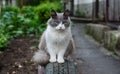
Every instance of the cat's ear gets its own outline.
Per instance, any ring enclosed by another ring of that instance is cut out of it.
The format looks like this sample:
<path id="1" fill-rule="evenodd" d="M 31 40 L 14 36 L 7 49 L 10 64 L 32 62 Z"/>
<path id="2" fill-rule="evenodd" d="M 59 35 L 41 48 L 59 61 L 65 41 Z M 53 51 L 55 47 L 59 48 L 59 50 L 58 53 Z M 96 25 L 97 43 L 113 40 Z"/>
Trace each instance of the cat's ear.
<path id="1" fill-rule="evenodd" d="M 51 16 L 53 19 L 57 18 L 57 14 L 55 10 L 52 9 L 51 12 Z"/>
<path id="2" fill-rule="evenodd" d="M 68 19 L 69 14 L 70 16 L 70 12 L 67 8 L 67 10 L 65 10 L 63 14 L 64 18 L 64 19 Z"/>

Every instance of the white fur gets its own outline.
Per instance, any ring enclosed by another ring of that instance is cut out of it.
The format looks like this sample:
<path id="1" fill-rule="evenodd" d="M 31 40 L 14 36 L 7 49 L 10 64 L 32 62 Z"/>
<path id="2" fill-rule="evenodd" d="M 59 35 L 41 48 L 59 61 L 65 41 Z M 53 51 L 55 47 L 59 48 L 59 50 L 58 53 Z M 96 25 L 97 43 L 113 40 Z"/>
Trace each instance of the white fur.
<path id="1" fill-rule="evenodd" d="M 61 28 L 61 30 L 65 30 L 65 28 L 64 24 L 61 23 L 63 22 L 59 23 L 59 24 L 56 28 L 56 30 L 60 30 Z"/>
<path id="2" fill-rule="evenodd" d="M 47 50 L 50 55 L 50 60 L 48 61 L 52 62 L 56 62 L 57 61 L 59 63 L 64 63 L 64 55 L 68 45 L 71 38 L 71 31 L 69 26 L 65 31 L 60 32 L 62 31 L 56 31 L 56 29 L 48 25 L 47 28 L 46 33 L 45 31 L 45 35 L 47 46 Z"/>
<path id="3" fill-rule="evenodd" d="M 41 50 L 39 50 L 39 51 L 35 53 L 32 59 L 33 61 L 42 65 L 47 63 L 49 58 L 49 57 L 45 51 Z M 43 57 L 44 57 L 44 58 L 43 59 Z"/>

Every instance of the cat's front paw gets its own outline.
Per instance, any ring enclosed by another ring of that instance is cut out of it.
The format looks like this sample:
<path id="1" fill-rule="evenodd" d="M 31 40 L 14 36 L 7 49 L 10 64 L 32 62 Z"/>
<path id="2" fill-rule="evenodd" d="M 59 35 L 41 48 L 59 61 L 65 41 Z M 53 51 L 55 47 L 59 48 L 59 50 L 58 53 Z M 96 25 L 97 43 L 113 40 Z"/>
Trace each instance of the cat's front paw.
<path id="1" fill-rule="evenodd" d="M 52 62 L 56 62 L 56 58 L 50 58 L 50 60 L 48 61 Z"/>
<path id="2" fill-rule="evenodd" d="M 58 58 L 57 61 L 59 63 L 64 63 L 66 61 L 62 58 Z"/>

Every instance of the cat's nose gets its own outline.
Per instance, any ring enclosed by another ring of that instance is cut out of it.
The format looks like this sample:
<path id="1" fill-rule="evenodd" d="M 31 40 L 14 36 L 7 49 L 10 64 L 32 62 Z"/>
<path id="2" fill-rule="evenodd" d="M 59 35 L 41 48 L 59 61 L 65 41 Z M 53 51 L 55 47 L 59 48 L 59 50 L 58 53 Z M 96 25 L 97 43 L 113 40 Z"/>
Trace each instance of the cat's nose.
<path id="1" fill-rule="evenodd" d="M 62 29 L 62 27 L 58 28 L 61 29 Z"/>
<path id="2" fill-rule="evenodd" d="M 57 26 L 56 29 L 59 30 L 63 30 L 61 31 L 65 30 L 65 27 L 63 26 Z"/>
<path id="3" fill-rule="evenodd" d="M 60 27 L 59 30 L 65 30 L 65 28 L 64 27 Z"/>
<path id="4" fill-rule="evenodd" d="M 58 30 L 65 30 L 61 28 L 63 27 L 59 27 Z"/>

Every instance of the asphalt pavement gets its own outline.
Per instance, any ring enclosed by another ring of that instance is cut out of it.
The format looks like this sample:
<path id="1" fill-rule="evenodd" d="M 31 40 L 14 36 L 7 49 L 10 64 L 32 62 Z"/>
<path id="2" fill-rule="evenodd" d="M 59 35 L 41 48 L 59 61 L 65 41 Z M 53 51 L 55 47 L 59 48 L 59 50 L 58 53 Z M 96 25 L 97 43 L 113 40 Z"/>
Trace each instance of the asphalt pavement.
<path id="1" fill-rule="evenodd" d="M 74 23 L 74 27 L 72 29 L 73 36 L 75 40 L 76 49 L 75 51 L 75 55 L 78 63 L 77 66 L 78 70 L 78 74 L 120 74 L 120 59 L 116 58 L 118 57 L 113 56 L 113 54 L 106 49 L 101 45 L 98 43 L 91 37 L 85 34 L 85 32 L 84 28 L 86 24 L 87 23 Z"/>

